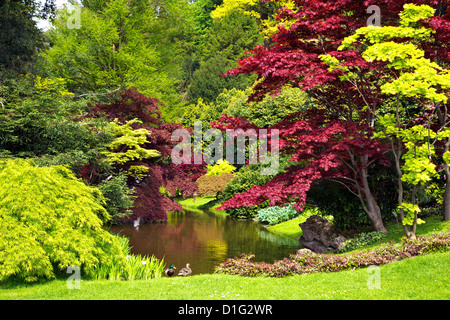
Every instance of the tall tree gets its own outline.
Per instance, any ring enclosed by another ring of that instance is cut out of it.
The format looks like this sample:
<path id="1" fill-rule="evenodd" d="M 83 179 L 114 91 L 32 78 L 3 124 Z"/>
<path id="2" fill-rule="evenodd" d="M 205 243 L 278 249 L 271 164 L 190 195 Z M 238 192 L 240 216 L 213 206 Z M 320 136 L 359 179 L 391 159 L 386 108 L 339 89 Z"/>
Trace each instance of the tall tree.
<path id="1" fill-rule="evenodd" d="M 400 14 L 399 26 L 371 27 L 364 27 L 357 30 L 355 34 L 345 39 L 338 50 L 362 50 L 362 57 L 369 62 L 378 64 L 377 73 L 383 80 L 379 88 L 382 93 L 394 96 L 394 113 L 379 110 L 374 116 L 380 119 L 379 122 L 383 128 L 383 137 L 389 137 L 396 171 L 398 176 L 398 209 L 407 237 L 415 238 L 416 225 L 421 221 L 416 217 L 420 209 L 416 202 L 417 192 L 425 187 L 437 174 L 436 166 L 449 166 L 443 158 L 435 165 L 432 159 L 436 157 L 436 146 L 439 140 L 447 140 L 449 123 L 447 103 L 450 92 L 450 72 L 424 57 L 425 52 L 418 48 L 418 43 L 426 47 L 433 30 L 423 26 L 424 21 L 434 15 L 435 9 L 425 5 L 405 4 L 404 9 Z M 343 80 L 355 84 L 355 88 L 358 89 L 354 73 L 329 55 L 323 58 L 329 62 L 333 70 L 339 69 L 343 72 Z M 422 116 L 407 117 L 413 109 Z M 406 186 L 410 186 L 410 199 L 406 201 Z M 401 101 L 409 101 L 411 111 L 404 107 Z M 443 123 L 436 114 L 442 113 L 445 119 Z M 371 90 L 379 89 L 372 84 Z M 387 106 L 386 110 L 392 110 Z M 444 212 L 444 216 L 450 214 Z"/>
<path id="2" fill-rule="evenodd" d="M 35 56 L 37 49 L 42 47 L 43 43 L 42 33 L 37 26 L 35 18 L 51 18 L 54 8 L 54 0 L 47 0 L 42 7 L 35 0 L 6 0 L 0 2 L 0 46 L 2 49 L 0 52 L 0 66 L 7 69 L 13 69 L 19 72 L 23 72 Z"/>
<path id="3" fill-rule="evenodd" d="M 188 92 L 190 100 L 196 102 L 199 97 L 208 102 L 212 102 L 225 89 L 230 89 L 234 88 L 243 89 L 247 88 L 251 83 L 248 76 L 240 76 L 236 79 L 230 78 L 224 78 L 220 75 L 228 70 L 237 66 L 237 61 L 245 56 L 245 51 L 249 50 L 258 44 L 261 44 L 263 40 L 259 32 L 255 19 L 240 12 L 235 11 L 222 18 L 214 19 L 212 25 L 205 33 L 204 38 L 206 40 L 202 46 L 198 55 L 199 63 L 199 68 L 192 75 Z"/>
<path id="4" fill-rule="evenodd" d="M 75 92 L 90 92 L 105 89 L 109 90 L 128 85 L 136 87 L 139 91 L 159 99 L 166 107 L 162 108 L 163 114 L 168 115 L 182 103 L 178 88 L 181 72 L 181 61 L 179 49 L 189 37 L 191 18 L 188 0 L 179 0 L 156 2 L 149 2 L 145 0 L 126 1 L 122 0 L 112 0 L 110 1 L 84 1 L 85 6 L 80 8 L 79 24 L 73 26 L 67 23 L 73 13 L 69 10 L 62 10 L 60 17 L 56 19 L 49 33 L 52 46 L 42 54 L 46 68 L 52 75 L 68 79 L 68 88 Z"/>
<path id="5" fill-rule="evenodd" d="M 377 81 L 376 65 L 371 65 L 361 57 L 360 53 L 354 51 L 340 52 L 336 51 L 344 38 L 353 34 L 356 29 L 367 25 L 369 15 L 366 10 L 371 5 L 379 5 L 383 14 L 383 24 L 397 24 L 398 16 L 405 2 L 412 2 L 420 4 L 430 1 L 392 1 L 388 0 L 369 1 L 342 0 L 333 2 L 322 1 L 296 0 L 298 11 L 283 9 L 278 17 L 293 21 L 290 27 L 279 26 L 279 32 L 273 36 L 274 45 L 268 50 L 259 46 L 252 51 L 252 55 L 239 61 L 240 67 L 229 72 L 228 75 L 249 74 L 256 74 L 259 81 L 255 87 L 252 99 L 260 99 L 267 93 L 278 93 L 285 84 L 300 87 L 314 97 L 321 107 L 328 111 L 323 114 L 325 122 L 337 119 L 362 127 L 357 131 L 370 141 L 375 122 L 375 110 L 379 108 L 384 98 L 377 84 L 375 90 L 370 90 L 367 84 L 370 80 Z M 369 168 L 374 156 L 373 150 L 369 148 L 366 154 L 358 154 L 358 164 L 351 170 L 355 175 L 357 186 L 354 179 L 347 185 L 354 192 L 361 188 L 360 196 L 363 201 L 363 207 L 370 218 L 376 230 L 385 231 L 381 217 L 380 208 L 372 192 L 369 182 Z M 327 64 L 320 60 L 320 55 L 331 53 L 348 67 L 353 67 L 359 71 L 353 80 L 357 83 L 357 91 L 354 84 L 341 81 L 340 74 L 329 72 Z M 328 152 L 322 153 L 323 161 L 338 150 L 329 144 Z M 353 163 L 354 153 L 350 151 L 348 159 L 341 159 Z M 265 190 L 261 189 L 260 193 L 266 195 L 274 190 L 268 188 Z M 291 131 L 296 132 L 296 122 L 291 122 Z M 440 1 L 431 1 L 436 8 L 440 5 Z M 438 19 L 435 23 L 434 29 L 442 25 Z M 322 178 L 319 174 L 315 179 Z M 343 177 L 352 178 L 344 174 Z"/>

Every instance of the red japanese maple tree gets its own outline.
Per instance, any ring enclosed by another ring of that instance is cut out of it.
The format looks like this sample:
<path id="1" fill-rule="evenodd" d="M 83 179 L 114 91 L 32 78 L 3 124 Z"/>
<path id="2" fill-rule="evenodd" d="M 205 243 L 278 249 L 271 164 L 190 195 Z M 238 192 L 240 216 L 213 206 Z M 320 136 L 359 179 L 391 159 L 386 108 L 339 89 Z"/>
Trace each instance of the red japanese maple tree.
<path id="1" fill-rule="evenodd" d="M 366 9 L 371 5 L 376 5 L 380 8 L 382 25 L 395 25 L 405 3 L 426 4 L 437 7 L 436 16 L 428 20 L 429 27 L 436 30 L 434 40 L 422 45 L 429 56 L 444 63 L 449 63 L 448 42 L 449 19 L 445 11 L 447 1 L 431 0 L 372 0 L 368 1 L 348 0 L 327 1 L 323 0 L 295 0 L 298 10 L 282 9 L 278 16 L 295 22 L 287 29 L 281 24 L 278 33 L 273 36 L 273 45 L 268 49 L 258 46 L 250 52 L 249 56 L 239 61 L 239 68 L 230 71 L 225 75 L 256 74 L 258 79 L 251 100 L 261 99 L 267 93 L 276 94 L 286 85 L 300 87 L 316 99 L 321 111 L 311 111 L 315 116 L 309 113 L 297 119 L 293 118 L 274 126 L 281 129 L 285 150 L 293 154 L 292 160 L 304 160 L 302 166 L 292 166 L 286 174 L 278 176 L 264 186 L 257 186 L 223 204 L 223 208 L 248 205 L 252 205 L 266 199 L 282 203 L 297 197 L 299 204 L 304 203 L 307 191 L 312 182 L 323 178 L 332 179 L 343 184 L 359 198 L 376 231 L 385 231 L 382 221 L 380 209 L 371 191 L 368 179 L 368 170 L 373 161 L 379 159 L 385 149 L 380 143 L 373 140 L 371 135 L 375 122 L 375 113 L 385 99 L 380 90 L 382 78 L 377 75 L 379 64 L 366 62 L 358 51 L 336 51 L 345 37 L 352 35 L 355 30 L 366 25 L 370 16 Z M 356 75 L 352 83 L 340 80 L 341 72 L 329 72 L 329 66 L 319 59 L 322 54 L 329 54 L 337 58 Z"/>
<path id="2" fill-rule="evenodd" d="M 167 212 L 183 211 L 182 207 L 173 199 L 177 194 L 186 197 L 193 196 L 199 190 L 195 181 L 200 175 L 206 174 L 205 164 L 184 164 L 177 165 L 172 163 L 169 158 L 173 148 L 178 142 L 170 140 L 173 130 L 182 128 L 181 124 L 164 123 L 161 119 L 161 113 L 159 108 L 161 104 L 157 99 L 144 96 L 133 88 L 128 88 L 118 95 L 113 103 L 90 105 L 90 117 L 99 117 L 105 115 L 110 120 L 118 119 L 119 123 L 123 124 L 132 119 L 136 118 L 140 120 L 142 124 L 131 124 L 134 129 L 142 128 L 147 129 L 151 134 L 147 137 L 148 143 L 142 146 L 147 149 L 153 149 L 159 151 L 161 156 L 156 158 L 146 159 L 139 161 L 129 161 L 122 165 L 116 165 L 116 169 L 127 171 L 130 166 L 144 166 L 149 169 L 148 174 L 143 180 L 138 182 L 134 179 L 129 178 L 129 184 L 135 187 L 135 199 L 132 216 L 127 217 L 122 221 L 129 221 L 138 219 L 142 222 L 167 221 Z M 161 187 L 165 188 L 165 192 L 161 192 Z"/>
<path id="3" fill-rule="evenodd" d="M 254 186 L 245 192 L 236 195 L 222 204 L 221 209 L 227 209 L 246 206 L 255 206 L 267 200 L 273 205 L 282 205 L 295 200 L 297 209 L 301 210 L 306 201 L 307 193 L 314 182 L 323 179 L 331 180 L 344 186 L 359 199 L 364 210 L 368 215 L 373 225 L 376 230 L 385 230 L 381 222 L 381 212 L 379 217 L 372 214 L 377 211 L 372 207 L 376 202 L 368 188 L 368 168 L 375 160 L 384 159 L 384 151 L 388 149 L 384 144 L 370 139 L 373 129 L 366 125 L 337 119 L 337 117 L 327 117 L 325 109 L 314 109 L 301 113 L 292 114 L 271 129 L 278 129 L 280 136 L 280 152 L 291 155 L 290 161 L 295 163 L 284 173 L 280 174 L 263 186 Z M 222 117 L 219 122 L 213 122 L 211 126 L 224 130 L 230 128 L 230 123 L 234 124 L 235 120 L 228 117 Z M 246 128 L 243 120 L 238 123 L 246 129 L 251 128 L 251 124 Z"/>

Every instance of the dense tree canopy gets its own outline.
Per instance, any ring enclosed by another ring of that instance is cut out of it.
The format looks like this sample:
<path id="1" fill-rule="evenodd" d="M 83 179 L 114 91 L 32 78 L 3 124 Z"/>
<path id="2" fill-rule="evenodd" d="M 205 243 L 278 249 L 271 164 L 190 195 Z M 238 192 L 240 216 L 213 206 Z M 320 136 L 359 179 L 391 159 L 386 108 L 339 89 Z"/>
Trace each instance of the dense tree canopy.
<path id="1" fill-rule="evenodd" d="M 30 62 L 35 57 L 37 48 L 42 48 L 43 44 L 43 38 L 42 33 L 37 26 L 34 18 L 50 18 L 53 14 L 55 9 L 53 0 L 46 0 L 41 8 L 40 2 L 33 0 L 7 0 L 0 3 L 0 30 L 3 30 L 0 34 L 0 46 L 2 49 L 0 53 L 0 67 L 8 69 L 13 69 L 19 72 L 23 72 L 26 68 L 30 69 Z"/>
<path id="2" fill-rule="evenodd" d="M 304 176 L 305 167 L 294 168 L 290 172 L 292 181 L 286 182 L 278 178 L 264 187 L 256 187 L 240 197 L 248 204 L 252 204 L 252 199 L 270 198 L 274 201 L 286 201 L 293 196 L 299 196 L 300 203 L 306 200 L 304 192 L 310 188 L 310 181 L 321 178 L 320 169 L 327 171 L 331 168 L 340 166 L 339 178 L 344 185 L 359 198 L 364 209 L 370 218 L 376 230 L 384 230 L 380 210 L 371 190 L 368 178 L 370 166 L 374 159 L 380 158 L 383 148 L 377 146 L 372 137 L 379 109 L 383 107 L 388 98 L 381 90 L 385 78 L 380 74 L 380 65 L 372 60 L 366 61 L 357 50 L 336 51 L 346 37 L 352 38 L 357 29 L 366 25 L 368 20 L 366 9 L 370 5 L 379 5 L 383 14 L 383 25 L 397 24 L 399 15 L 405 2 L 381 1 L 374 3 L 354 1 L 296 1 L 298 10 L 283 9 L 279 16 L 294 22 L 289 28 L 281 26 L 278 33 L 273 36 L 274 44 L 269 50 L 259 45 L 252 51 L 252 55 L 239 61 L 240 67 L 229 72 L 228 75 L 256 74 L 259 80 L 254 89 L 251 99 L 260 99 L 268 92 L 279 92 L 284 85 L 288 84 L 300 87 L 316 99 L 326 112 L 322 113 L 319 135 L 314 139 L 301 138 L 296 147 L 288 152 L 294 152 L 293 160 L 304 159 L 295 155 L 295 151 L 299 150 L 310 159 L 306 168 L 311 169 L 308 177 Z M 434 1 L 436 16 L 415 17 L 416 21 L 428 18 L 424 23 L 430 27 L 433 33 L 428 32 L 428 38 L 421 41 L 426 56 L 448 66 L 448 50 L 442 50 L 441 43 L 448 33 L 449 15 L 445 13 L 445 3 Z M 285 128 L 287 136 L 303 131 L 310 134 L 315 132 L 314 121 L 307 120 L 306 122 L 292 121 L 290 123 L 282 122 L 277 127 Z M 319 148 L 323 154 L 317 152 L 314 148 L 339 131 L 339 126 L 343 131 L 343 145 L 334 141 L 331 145 Z M 329 62 L 321 59 L 327 52 L 329 59 L 340 59 L 341 69 L 329 69 Z M 243 206 L 231 199 L 225 206 Z M 336 158 L 342 150 L 346 156 L 336 163 Z M 341 70 L 352 71 L 347 77 L 342 78 Z M 393 37 L 404 38 L 406 35 L 393 33 Z M 353 147 L 364 148 L 355 154 Z M 286 184 L 298 189 L 285 188 Z M 318 167 L 312 166 L 319 160 Z M 355 128 L 348 132 L 349 126 Z M 412 1 L 419 4 L 424 1 Z M 313 114 L 320 114 L 317 109 Z M 346 168 L 352 168 L 348 173 Z M 287 145 L 293 144 L 288 140 Z M 360 133 L 359 137 L 353 135 Z"/>

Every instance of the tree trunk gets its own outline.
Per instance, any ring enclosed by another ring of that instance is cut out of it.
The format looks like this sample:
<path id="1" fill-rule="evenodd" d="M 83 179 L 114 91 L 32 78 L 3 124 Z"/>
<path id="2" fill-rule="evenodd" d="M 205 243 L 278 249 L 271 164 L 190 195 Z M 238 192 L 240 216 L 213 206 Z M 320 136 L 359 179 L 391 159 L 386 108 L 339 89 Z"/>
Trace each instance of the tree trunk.
<path id="1" fill-rule="evenodd" d="M 367 206 L 365 210 L 370 220 L 375 231 L 380 231 L 384 233 L 388 232 L 384 226 L 382 219 L 382 216 L 380 208 L 377 203 L 370 189 L 369 183 L 367 178 L 368 176 L 367 169 L 362 169 L 362 183 L 364 195 L 366 202 Z"/>
<path id="2" fill-rule="evenodd" d="M 450 171 L 449 173 L 450 169 L 449 170 L 448 165 L 445 166 L 447 166 L 446 171 L 446 184 L 444 196 L 443 207 L 443 219 L 446 221 L 450 221 Z"/>
<path id="3" fill-rule="evenodd" d="M 382 219 L 381 210 L 371 193 L 369 197 L 368 197 L 366 193 L 367 209 L 367 213 L 370 220 L 375 231 L 386 233 L 388 232 L 384 226 Z"/>
<path id="4" fill-rule="evenodd" d="M 443 207 L 443 217 L 444 221 L 450 221 L 450 169 L 449 164 L 444 161 L 443 162 L 443 166 L 446 177 L 446 184 L 444 196 Z M 447 139 L 444 149 L 444 153 L 449 151 L 450 147 L 450 139 Z"/>

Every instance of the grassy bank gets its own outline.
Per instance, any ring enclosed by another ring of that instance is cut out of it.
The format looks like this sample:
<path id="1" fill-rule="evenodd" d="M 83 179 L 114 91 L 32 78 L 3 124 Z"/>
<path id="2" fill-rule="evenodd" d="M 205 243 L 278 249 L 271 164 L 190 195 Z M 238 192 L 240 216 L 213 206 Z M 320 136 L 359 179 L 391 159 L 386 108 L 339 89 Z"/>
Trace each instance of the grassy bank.
<path id="1" fill-rule="evenodd" d="M 187 199 L 180 198 L 176 198 L 175 201 L 182 205 L 183 208 L 187 210 L 195 211 L 202 210 L 208 210 L 217 214 L 221 214 L 226 215 L 225 211 L 216 210 L 222 204 L 217 202 L 215 197 L 197 197 L 195 198 L 185 198 Z"/>
<path id="2" fill-rule="evenodd" d="M 339 300 L 356 299 L 448 299 L 450 292 L 450 252 L 421 256 L 383 266 L 379 268 L 380 282 L 380 288 L 370 288 L 369 284 L 372 274 L 366 269 L 351 270 L 334 273 L 327 273 L 292 276 L 284 278 L 270 278 L 264 277 L 246 278 L 239 276 L 213 274 L 209 275 L 198 275 L 190 277 L 162 278 L 150 280 L 122 281 L 82 281 L 80 289 L 67 290 L 67 282 L 63 280 L 57 280 L 39 284 L 30 285 L 10 283 L 3 284 L 0 290 L 0 299 L 81 299 L 85 300 L 94 299 L 111 299 L 115 300 L 128 299 L 148 299 L 152 300 L 161 299 L 204 299 L 208 300 L 221 299 L 233 300 L 238 299 L 291 299 L 335 299 Z"/>

